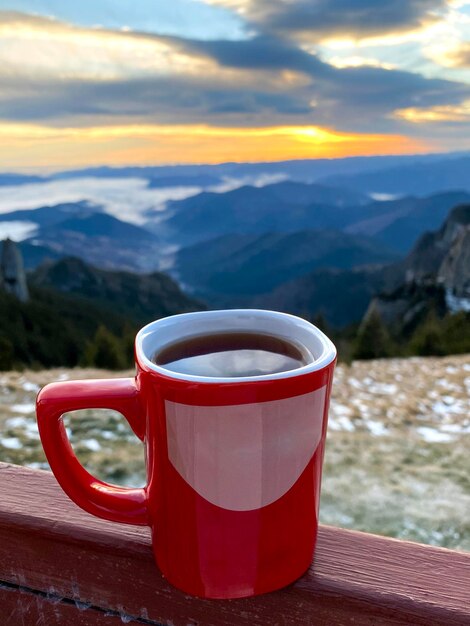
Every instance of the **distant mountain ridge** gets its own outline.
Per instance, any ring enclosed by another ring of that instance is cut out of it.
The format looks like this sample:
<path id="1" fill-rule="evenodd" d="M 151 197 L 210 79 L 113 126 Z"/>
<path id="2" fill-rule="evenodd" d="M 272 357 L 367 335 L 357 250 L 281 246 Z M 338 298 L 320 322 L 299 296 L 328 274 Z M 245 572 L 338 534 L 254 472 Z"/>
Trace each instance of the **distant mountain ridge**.
<path id="1" fill-rule="evenodd" d="M 409 197 L 385 201 L 372 201 L 362 194 L 357 194 L 348 190 L 290 181 L 258 187 L 246 186 L 224 193 L 212 193 L 204 192 L 186 199 L 169 203 L 167 211 L 159 217 L 155 225 L 150 221 L 147 226 L 166 240 L 179 245 L 190 245 L 224 235 L 275 232 L 284 233 L 315 229 L 334 229 L 352 234 L 372 236 L 399 253 L 406 253 L 417 239 L 426 229 L 438 227 L 453 206 L 460 203 L 470 202 L 470 193 L 462 191 L 451 191 L 432 195 L 426 198 Z"/>
<path id="2" fill-rule="evenodd" d="M 384 288 L 384 269 L 380 266 L 370 268 L 334 269 L 318 269 L 280 285 L 270 293 L 257 296 L 250 302 L 251 306 L 282 311 L 302 316 L 311 319 L 321 315 L 327 323 L 335 328 L 341 328 L 362 319 L 373 297 Z"/>
<path id="3" fill-rule="evenodd" d="M 11 186 L 27 184 L 41 182 L 45 182 L 45 177 L 24 174 L 14 173 L 6 173 L 0 173 L 0 186 Z"/>
<path id="4" fill-rule="evenodd" d="M 390 167 L 361 173 L 337 175 L 322 177 L 319 182 L 328 185 L 351 188 L 366 193 L 408 194 L 424 196 L 446 190 L 459 189 L 470 191 L 470 155 L 431 162 L 427 160 L 419 161 L 414 163 L 400 164 Z"/>
<path id="5" fill-rule="evenodd" d="M 131 320 L 145 323 L 178 312 L 186 312 L 205 308 L 202 303 L 183 293 L 175 281 L 165 274 L 158 272 L 147 274 L 138 274 L 122 271 L 112 271 L 96 268 L 78 258 L 66 257 L 55 262 L 40 266 L 29 278 L 31 284 L 37 287 L 51 289 L 79 297 L 99 305 L 111 307 L 114 313 L 127 317 Z"/>
<path id="6" fill-rule="evenodd" d="M 361 265 L 382 264 L 398 258 L 393 252 L 371 239 L 328 230 L 305 230 L 292 233 L 266 233 L 259 235 L 227 235 L 180 250 L 176 256 L 176 262 L 173 272 L 184 284 L 189 285 L 204 298 L 214 303 L 238 304 L 240 298 L 249 298 L 269 292 L 282 283 L 308 273 L 316 268 L 350 268 Z"/>
<path id="7" fill-rule="evenodd" d="M 41 227 L 52 226 L 64 221 L 74 215 L 87 215 L 98 212 L 102 210 L 99 206 L 92 204 L 87 201 L 80 201 L 76 202 L 61 203 L 53 205 L 48 205 L 37 208 L 31 209 L 16 210 L 0 214 L 0 222 L 13 221 L 29 221 L 34 223 Z"/>
<path id="8" fill-rule="evenodd" d="M 463 191 L 451 191 L 434 194 L 424 198 L 409 197 L 397 200 L 379 202 L 369 205 L 370 212 L 377 208 L 375 216 L 353 224 L 345 229 L 348 233 L 363 234 L 373 236 L 388 246 L 402 253 L 408 252 L 414 244 L 425 231 L 439 228 L 448 215 L 450 210 L 458 204 L 470 202 L 470 193 Z"/>
<path id="9" fill-rule="evenodd" d="M 438 230 L 423 235 L 406 258 L 393 264 L 372 268 L 358 268 L 339 270 L 316 270 L 304 276 L 282 284 L 270 293 L 261 295 L 253 300 L 253 305 L 263 308 L 271 308 L 304 315 L 313 316 L 321 313 L 329 323 L 337 327 L 358 321 L 373 310 L 378 312 L 386 324 L 393 326 L 409 325 L 413 328 L 422 321 L 430 310 L 435 309 L 441 316 L 447 311 L 470 310 L 470 204 L 455 207 Z"/>
<path id="10" fill-rule="evenodd" d="M 405 155 L 391 155 L 348 157 L 333 159 L 329 158 L 317 159 L 302 159 L 282 161 L 249 163 L 193 164 L 174 165 L 114 167 L 104 166 L 61 171 L 42 177 L 42 180 L 61 180 L 87 177 L 112 178 L 135 177 L 139 178 L 156 179 L 168 176 L 179 176 L 195 178 L 208 175 L 221 179 L 228 177 L 235 178 L 264 175 L 274 175 L 283 174 L 293 180 L 308 182 L 318 181 L 324 177 L 334 175 L 359 174 L 367 172 L 392 168 L 404 165 L 408 166 L 417 163 L 426 163 L 442 162 L 468 155 L 468 151 L 464 152 Z"/>
<path id="11" fill-rule="evenodd" d="M 213 238 L 224 234 L 235 233 L 290 232 L 303 229 L 316 227 L 313 202 L 319 205 L 318 212 L 322 205 L 327 213 L 331 213 L 331 207 L 345 208 L 366 201 L 366 197 L 357 193 L 301 183 L 289 182 L 257 187 L 247 185 L 224 193 L 205 192 L 184 200 L 170 202 L 164 215 L 160 216 L 154 229 L 151 220 L 146 226 L 172 242 L 186 245 Z M 323 202 L 327 198 L 331 204 Z"/>
<path id="12" fill-rule="evenodd" d="M 146 271 L 154 269 L 158 266 L 160 249 L 160 244 L 157 236 L 143 228 L 123 221 L 103 211 L 101 207 L 83 201 L 75 203 L 66 203 L 29 210 L 21 210 L 0 214 L 0 222 L 24 221 L 38 225 L 33 236 L 19 244 L 25 257 L 25 265 L 29 268 L 34 267 L 44 259 L 52 259 L 64 256 L 74 255 L 100 267 L 111 269 L 125 269 L 133 271 Z"/>

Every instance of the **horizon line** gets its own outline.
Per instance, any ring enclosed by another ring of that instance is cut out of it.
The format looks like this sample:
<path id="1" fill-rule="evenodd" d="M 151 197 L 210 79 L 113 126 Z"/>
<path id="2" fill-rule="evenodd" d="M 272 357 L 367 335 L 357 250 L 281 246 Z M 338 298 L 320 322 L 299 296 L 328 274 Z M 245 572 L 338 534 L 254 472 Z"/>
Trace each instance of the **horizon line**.
<path id="1" fill-rule="evenodd" d="M 202 162 L 198 163 L 190 162 L 173 162 L 141 165 L 142 164 L 110 165 L 104 163 L 97 165 L 59 169 L 42 166 L 27 166 L 23 168 L 9 169 L 0 168 L 0 175 L 17 174 L 27 176 L 35 173 L 43 172 L 45 177 L 60 173 L 71 173 L 90 170 L 98 170 L 104 168 L 115 171 L 129 169 L 155 169 L 187 167 L 197 168 L 210 167 L 216 168 L 226 166 L 251 165 L 269 165 L 298 163 L 344 161 L 375 159 L 381 160 L 394 159 L 408 159 L 424 157 L 438 157 L 463 156 L 470 155 L 470 150 L 431 151 L 411 153 L 360 155 L 355 155 L 335 157 L 301 158 L 275 160 L 247 161 L 223 161 L 214 163 Z"/>

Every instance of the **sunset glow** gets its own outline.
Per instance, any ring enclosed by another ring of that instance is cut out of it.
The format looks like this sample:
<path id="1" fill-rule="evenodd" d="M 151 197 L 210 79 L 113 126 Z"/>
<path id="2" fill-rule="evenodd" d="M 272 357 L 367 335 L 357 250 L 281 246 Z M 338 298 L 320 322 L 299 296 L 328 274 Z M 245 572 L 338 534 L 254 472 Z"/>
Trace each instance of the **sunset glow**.
<path id="1" fill-rule="evenodd" d="M 427 152 L 462 149 L 469 122 L 470 82 L 470 0 L 413 0 L 385 5 L 363 0 L 349 3 L 333 0 L 310 3 L 294 0 L 271 3 L 266 0 L 175 0 L 165 6 L 142 0 L 131 10 L 126 2 L 108 5 L 100 0 L 94 3 L 57 3 L 45 0 L 39 13 L 34 0 L 22 0 L 21 11 L 11 0 L 0 1 L 0 169 L 58 168 L 105 164 L 117 165 L 240 161 L 273 161 L 286 159 Z"/>
<path id="2" fill-rule="evenodd" d="M 412 153 L 428 151 L 431 146 L 402 136 L 355 134 L 342 134 L 315 127 L 229 128 L 216 128 L 202 125 L 176 126 L 155 126 L 149 125 L 82 128 L 56 128 L 27 124 L 0 124 L 0 141 L 4 149 L 0 155 L 0 168 L 14 167 L 22 169 L 39 165 L 55 167 L 63 166 L 65 157 L 68 166 L 75 167 L 104 163 L 115 165 L 156 163 L 214 163 L 224 161 L 274 161 L 293 158 L 309 158 L 359 155 Z"/>

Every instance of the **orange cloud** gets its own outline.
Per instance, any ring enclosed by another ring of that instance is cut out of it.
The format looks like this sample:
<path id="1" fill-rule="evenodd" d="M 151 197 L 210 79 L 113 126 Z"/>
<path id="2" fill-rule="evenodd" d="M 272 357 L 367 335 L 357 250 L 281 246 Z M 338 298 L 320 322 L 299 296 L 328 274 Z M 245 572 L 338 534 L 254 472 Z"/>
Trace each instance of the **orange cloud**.
<path id="1" fill-rule="evenodd" d="M 408 108 L 395 111 L 394 117 L 418 124 L 422 123 L 443 122 L 466 122 L 470 121 L 470 100 L 458 105 L 443 105 L 426 108 Z"/>
<path id="2" fill-rule="evenodd" d="M 55 168 L 79 167 L 106 163 L 112 165 L 182 163 L 214 163 L 228 161 L 272 161 L 301 158 L 330 158 L 359 155 L 413 153 L 429 150 L 429 146 L 412 139 L 398 135 L 361 134 L 343 133 L 313 126 L 287 126 L 260 128 L 221 128 L 204 125 L 184 125 L 174 126 L 140 125 L 106 126 L 90 128 L 59 128 L 28 124 L 2 123 L 0 127 L 0 141 L 3 148 L 0 155 L 0 169 L 47 167 Z"/>

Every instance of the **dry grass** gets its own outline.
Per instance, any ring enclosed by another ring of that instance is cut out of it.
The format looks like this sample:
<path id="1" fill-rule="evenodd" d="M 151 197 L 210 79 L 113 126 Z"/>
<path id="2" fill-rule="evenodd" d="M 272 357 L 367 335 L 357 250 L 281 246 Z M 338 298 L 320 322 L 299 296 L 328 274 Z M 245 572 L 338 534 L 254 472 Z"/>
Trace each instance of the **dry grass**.
<path id="1" fill-rule="evenodd" d="M 322 494 L 321 519 L 326 523 L 466 550 L 470 550 L 470 407 L 470 360 L 467 355 L 441 358 L 390 359 L 341 365 L 337 368 L 331 409 Z M 34 411 L 34 395 L 42 385 L 57 380 L 132 375 L 132 371 L 118 374 L 94 370 L 55 370 L 0 374 L 0 460 L 47 469 L 37 432 Z M 90 411 L 77 412 L 67 418 L 73 444 L 79 457 L 88 469 L 104 479 L 120 484 L 139 485 L 146 481 L 142 446 L 121 416 L 111 411 Z"/>

